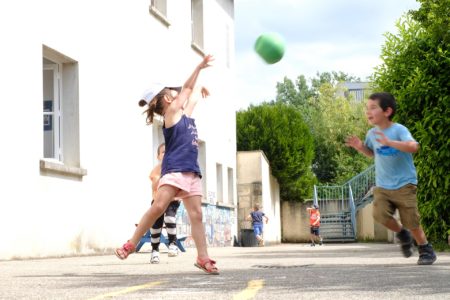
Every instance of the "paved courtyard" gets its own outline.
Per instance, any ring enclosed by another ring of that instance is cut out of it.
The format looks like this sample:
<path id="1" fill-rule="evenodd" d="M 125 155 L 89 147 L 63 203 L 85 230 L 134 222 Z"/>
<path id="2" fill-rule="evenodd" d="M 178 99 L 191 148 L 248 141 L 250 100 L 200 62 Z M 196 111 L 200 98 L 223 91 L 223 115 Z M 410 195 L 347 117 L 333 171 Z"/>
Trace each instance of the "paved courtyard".
<path id="1" fill-rule="evenodd" d="M 217 260 L 222 275 L 216 276 L 206 275 L 194 267 L 195 251 L 191 249 L 175 258 L 170 258 L 162 252 L 160 265 L 149 265 L 150 253 L 145 252 L 132 255 L 124 262 L 111 255 L 8 261 L 0 261 L 0 299 L 204 299 L 397 299 L 450 299 L 450 253 L 439 253 L 437 262 L 431 266 L 416 266 L 417 255 L 408 259 L 401 257 L 398 246 L 390 244 L 352 243 L 349 244 L 336 244 L 312 247 L 306 244 L 286 244 L 261 248 L 210 248 L 210 255 Z"/>

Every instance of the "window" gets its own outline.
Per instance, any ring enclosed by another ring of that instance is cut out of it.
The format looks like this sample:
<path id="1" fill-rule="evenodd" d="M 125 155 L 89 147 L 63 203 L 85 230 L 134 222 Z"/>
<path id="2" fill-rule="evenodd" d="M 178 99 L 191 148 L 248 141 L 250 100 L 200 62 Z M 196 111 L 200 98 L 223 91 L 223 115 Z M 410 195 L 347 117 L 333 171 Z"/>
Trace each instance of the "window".
<path id="1" fill-rule="evenodd" d="M 43 157 L 62 161 L 61 145 L 60 140 L 60 132 L 59 132 L 61 120 L 60 103 L 60 95 L 59 91 L 60 87 L 60 64 L 56 63 L 44 58 L 43 61 Z"/>
<path id="2" fill-rule="evenodd" d="M 206 145 L 204 141 L 198 140 L 199 146 L 198 151 L 198 161 L 200 169 L 202 176 L 202 181 L 201 179 L 202 185 L 203 197 L 202 201 L 204 202 L 208 202 L 209 201 L 208 197 L 207 184 L 207 180 L 206 159 Z"/>
<path id="3" fill-rule="evenodd" d="M 203 36 L 204 38 L 203 27 L 203 0 L 191 0 L 192 35 L 192 48 L 197 51 L 204 56 L 204 43 Z"/>
<path id="4" fill-rule="evenodd" d="M 216 196 L 217 202 L 224 202 L 223 195 L 223 182 L 222 165 L 217 163 L 216 166 Z"/>
<path id="5" fill-rule="evenodd" d="M 233 205 L 234 203 L 234 182 L 233 169 L 231 168 L 227 168 L 228 178 L 228 204 Z"/>
<path id="6" fill-rule="evenodd" d="M 40 162 L 41 174 L 48 175 L 55 172 L 78 177 L 83 176 L 87 174 L 86 170 L 80 168 L 79 116 L 78 79 L 78 62 L 46 46 L 43 46 L 43 56 L 42 60 L 43 66 L 43 152 L 43 158 Z"/>
<path id="7" fill-rule="evenodd" d="M 153 15 L 166 26 L 170 26 L 170 22 L 168 21 L 167 14 L 167 0 L 151 0 L 150 11 L 151 14 Z"/>

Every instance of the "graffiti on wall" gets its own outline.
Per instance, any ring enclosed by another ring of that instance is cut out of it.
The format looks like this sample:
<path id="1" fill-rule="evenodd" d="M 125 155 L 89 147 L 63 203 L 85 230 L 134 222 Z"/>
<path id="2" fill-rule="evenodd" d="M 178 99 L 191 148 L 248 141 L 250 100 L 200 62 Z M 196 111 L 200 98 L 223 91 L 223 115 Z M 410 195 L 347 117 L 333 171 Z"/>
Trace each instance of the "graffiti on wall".
<path id="1" fill-rule="evenodd" d="M 234 223 L 235 216 L 234 214 L 234 210 L 226 207 L 218 207 L 214 205 L 202 204 L 203 221 L 202 219 L 205 229 L 207 245 L 210 246 L 220 247 L 227 246 L 231 246 L 232 242 L 231 229 Z M 177 212 L 176 220 L 177 224 L 177 235 L 181 237 L 184 236 L 188 236 L 183 244 L 187 247 L 194 247 L 195 244 L 191 236 L 191 227 L 186 209 L 182 203 Z"/>

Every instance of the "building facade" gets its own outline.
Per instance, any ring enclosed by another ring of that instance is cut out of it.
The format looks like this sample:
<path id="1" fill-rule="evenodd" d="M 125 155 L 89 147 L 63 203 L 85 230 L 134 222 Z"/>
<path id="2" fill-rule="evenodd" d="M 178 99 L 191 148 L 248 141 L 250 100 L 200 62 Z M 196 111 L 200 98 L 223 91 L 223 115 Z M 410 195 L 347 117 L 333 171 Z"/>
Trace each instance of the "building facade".
<path id="1" fill-rule="evenodd" d="M 150 127 L 146 125 L 142 109 L 137 104 L 142 92 L 153 82 L 169 81 L 182 85 L 205 54 L 212 53 L 216 59 L 214 67 L 203 70 L 197 83 L 209 88 L 212 96 L 198 104 L 193 116 L 196 120 L 200 142 L 199 161 L 203 173 L 204 219 L 210 245 L 231 246 L 231 236 L 236 235 L 236 130 L 233 100 L 234 26 L 234 0 L 191 0 L 93 1 L 47 0 L 39 1 L 23 0 L 0 3 L 0 26 L 5 29 L 2 33 L 0 97 L 3 101 L 5 114 L 1 121 L 3 146 L 0 151 L 5 180 L 0 191 L 0 226 L 1 230 L 0 259 L 55 256 L 103 252 L 120 245 L 131 236 L 135 225 L 152 201 L 149 174 L 156 162 L 157 147 L 163 140 L 160 120 Z M 181 208 L 178 220 L 182 234 L 190 234 Z"/>
<path id="2" fill-rule="evenodd" d="M 246 236 L 252 228 L 251 222 L 245 219 L 253 210 L 254 204 L 259 204 L 261 209 L 270 221 L 264 225 L 264 239 L 267 244 L 271 245 L 281 243 L 282 236 L 281 227 L 281 211 L 280 188 L 277 180 L 271 173 L 270 164 L 263 151 L 259 150 L 253 151 L 239 151 L 237 154 L 237 170 L 238 208 L 238 218 L 239 240 L 245 245 Z"/>

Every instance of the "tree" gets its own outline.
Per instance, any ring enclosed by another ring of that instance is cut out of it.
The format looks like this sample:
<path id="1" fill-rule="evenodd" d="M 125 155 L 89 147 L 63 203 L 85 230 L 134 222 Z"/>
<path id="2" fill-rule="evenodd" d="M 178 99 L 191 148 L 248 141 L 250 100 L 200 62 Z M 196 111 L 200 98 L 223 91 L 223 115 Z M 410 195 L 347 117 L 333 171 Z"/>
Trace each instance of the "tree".
<path id="1" fill-rule="evenodd" d="M 363 113 L 364 103 L 355 102 L 343 96 L 345 88 L 341 85 L 342 81 L 354 81 L 359 79 L 340 72 L 324 73 L 318 73 L 316 78 L 311 79 L 311 86 L 308 85 L 303 75 L 299 76 L 294 84 L 290 79 L 284 78 L 283 82 L 277 84 L 277 102 L 292 104 L 299 110 L 311 131 L 314 139 L 315 153 L 312 170 L 321 184 L 341 184 L 370 165 L 370 161 L 344 146 L 344 141 L 347 135 L 354 134 L 363 136 L 369 127 Z"/>
<path id="2" fill-rule="evenodd" d="M 273 175 L 277 178 L 280 185 L 280 192 L 282 200 L 301 201 L 311 196 L 314 182 L 314 177 L 311 171 L 311 165 L 314 153 L 312 136 L 300 113 L 293 106 L 280 103 L 272 104 L 264 103 L 258 106 L 251 106 L 246 110 L 237 111 L 237 147 L 239 151 L 262 150 L 268 158 Z"/>
<path id="3" fill-rule="evenodd" d="M 364 103 L 351 101 L 352 100 L 341 96 L 343 93 L 341 86 L 334 86 L 330 83 L 323 83 L 319 89 L 319 95 L 315 100 L 315 109 L 313 114 L 311 126 L 313 134 L 316 140 L 316 146 L 319 151 L 316 152 L 313 169 L 321 183 L 334 184 L 341 184 L 362 171 L 368 167 L 372 162 L 365 157 L 358 154 L 345 146 L 345 139 L 350 135 L 364 136 L 368 129 L 368 124 L 364 116 Z"/>
<path id="4" fill-rule="evenodd" d="M 412 11 L 397 23 L 398 34 L 387 34 L 381 57 L 384 63 L 375 70 L 374 80 L 380 90 L 392 93 L 398 101 L 398 112 L 395 120 L 407 126 L 421 146 L 420 151 L 414 156 L 419 179 L 418 199 L 422 220 L 422 224 L 429 239 L 442 243 L 450 233 L 450 127 L 450 0 L 418 0 L 422 6 L 416 11 Z"/>

